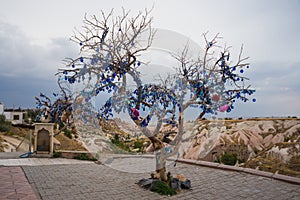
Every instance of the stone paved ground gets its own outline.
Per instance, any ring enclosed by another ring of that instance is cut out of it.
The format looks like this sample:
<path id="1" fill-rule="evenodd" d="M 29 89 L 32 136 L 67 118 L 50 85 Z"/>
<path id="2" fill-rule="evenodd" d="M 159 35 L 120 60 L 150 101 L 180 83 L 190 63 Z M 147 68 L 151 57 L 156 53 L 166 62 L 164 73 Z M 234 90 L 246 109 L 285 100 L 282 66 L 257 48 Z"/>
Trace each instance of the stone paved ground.
<path id="1" fill-rule="evenodd" d="M 32 200 L 39 199 L 39 198 L 36 194 L 33 187 L 30 185 L 28 181 L 24 175 L 24 173 L 21 167 L 0 167 L 0 200 L 9 199 L 13 199 Z"/>
<path id="2" fill-rule="evenodd" d="M 268 199 L 289 200 L 300 200 L 300 186 L 281 181 L 240 172 L 229 171 L 180 163 L 175 167 L 169 164 L 168 169 L 174 174 L 183 174 L 192 181 L 192 190 L 181 193 L 171 197 L 161 196 L 157 194 L 143 189 L 134 183 L 141 179 L 149 177 L 149 171 L 155 166 L 151 164 L 154 158 L 119 158 L 107 160 L 103 165 L 93 163 L 75 164 L 48 165 L 40 166 L 23 166 L 23 169 L 29 181 L 37 190 L 42 199 L 70 199 L 74 200 L 79 199 L 122 199 L 126 200 L 139 199 L 147 200 L 162 199 L 216 199 L 247 199 L 264 200 Z"/>

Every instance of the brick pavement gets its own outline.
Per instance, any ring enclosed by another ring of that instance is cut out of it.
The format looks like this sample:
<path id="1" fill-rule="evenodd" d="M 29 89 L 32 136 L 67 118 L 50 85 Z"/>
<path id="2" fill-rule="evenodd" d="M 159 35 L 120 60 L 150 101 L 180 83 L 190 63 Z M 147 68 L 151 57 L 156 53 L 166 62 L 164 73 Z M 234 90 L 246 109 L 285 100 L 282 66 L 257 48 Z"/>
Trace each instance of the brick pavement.
<path id="1" fill-rule="evenodd" d="M 192 190 L 186 191 L 171 197 L 161 196 L 155 193 L 143 189 L 134 183 L 143 178 L 149 177 L 149 172 L 152 167 L 154 168 L 154 162 L 153 158 L 119 158 L 115 159 L 110 159 L 105 165 L 93 164 L 56 165 L 38 166 L 24 166 L 23 168 L 30 184 L 35 185 L 42 199 L 131 199 L 193 199 L 257 199 L 277 199 L 300 200 L 300 186 L 298 185 L 276 180 L 269 178 L 253 175 L 241 172 L 229 171 L 180 163 L 175 167 L 169 164 L 168 169 L 174 174 L 183 174 L 192 181 Z"/>
<path id="2" fill-rule="evenodd" d="M 293 200 L 300 199 L 300 185 L 293 184 L 269 178 L 241 172 L 224 170 L 182 163 L 177 163 L 176 168 L 171 161 L 167 168 L 174 174 L 183 174 L 192 181 L 192 189 L 171 197 L 161 196 L 158 194 L 145 190 L 134 183 L 143 178 L 149 177 L 149 173 L 154 167 L 154 158 L 129 157 L 109 159 L 104 162 L 104 165 L 88 162 L 68 164 L 62 164 L 57 165 L 54 161 L 39 161 L 39 164 L 44 163 L 49 163 L 46 165 L 40 165 L 22 166 L 28 180 L 27 184 L 33 186 L 37 192 L 37 198 L 46 199 L 70 199 L 74 200 L 79 199 L 143 199 L 207 199 L 253 199 L 257 200 L 272 199 L 284 199 Z M 19 170 L 21 177 L 23 172 L 20 167 L 0 167 L 1 173 L 7 168 Z M 8 188 L 0 188 L 0 191 L 12 191 Z M 0 192 L 2 199 L 8 199 Z M 19 182 L 27 182 L 22 177 Z M 0 183 L 4 180 L 0 178 Z M 14 172 L 11 169 L 10 173 Z"/>
<path id="3" fill-rule="evenodd" d="M 34 190 L 27 180 L 21 167 L 0 167 L 0 200 L 9 199 L 13 199 L 32 200 L 39 199 Z"/>

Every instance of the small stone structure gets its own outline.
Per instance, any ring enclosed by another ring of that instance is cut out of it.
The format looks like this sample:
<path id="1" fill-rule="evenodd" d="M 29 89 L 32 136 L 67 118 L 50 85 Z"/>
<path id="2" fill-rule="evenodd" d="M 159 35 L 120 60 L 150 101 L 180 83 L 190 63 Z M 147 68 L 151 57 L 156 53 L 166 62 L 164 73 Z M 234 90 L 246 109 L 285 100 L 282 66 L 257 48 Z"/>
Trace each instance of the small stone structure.
<path id="1" fill-rule="evenodd" d="M 52 157 L 53 155 L 53 134 L 54 124 L 52 123 L 35 123 L 35 127 L 33 135 L 34 137 L 34 152 L 37 154 L 34 156 L 39 157 Z"/>

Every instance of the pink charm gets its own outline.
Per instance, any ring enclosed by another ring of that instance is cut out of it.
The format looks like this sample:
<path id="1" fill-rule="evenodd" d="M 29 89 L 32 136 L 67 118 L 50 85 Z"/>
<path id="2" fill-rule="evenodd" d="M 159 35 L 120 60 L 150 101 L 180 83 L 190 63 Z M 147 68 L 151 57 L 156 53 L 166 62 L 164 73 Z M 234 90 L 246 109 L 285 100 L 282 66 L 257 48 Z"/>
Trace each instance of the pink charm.
<path id="1" fill-rule="evenodd" d="M 212 97 L 212 100 L 215 101 L 219 101 L 220 100 L 220 96 L 218 94 L 214 94 Z"/>
<path id="2" fill-rule="evenodd" d="M 226 104 L 220 107 L 220 112 L 224 112 L 228 110 L 229 106 Z"/>
<path id="3" fill-rule="evenodd" d="M 131 109 L 133 114 L 135 117 L 139 117 L 139 111 L 135 108 L 133 108 Z"/>

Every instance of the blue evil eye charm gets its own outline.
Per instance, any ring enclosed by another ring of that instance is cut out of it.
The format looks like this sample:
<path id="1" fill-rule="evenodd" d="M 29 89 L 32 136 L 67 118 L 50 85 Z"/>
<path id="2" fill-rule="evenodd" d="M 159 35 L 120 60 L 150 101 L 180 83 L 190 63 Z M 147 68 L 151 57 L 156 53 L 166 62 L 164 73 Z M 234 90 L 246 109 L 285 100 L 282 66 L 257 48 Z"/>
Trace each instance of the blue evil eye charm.
<path id="1" fill-rule="evenodd" d="M 256 102 L 256 99 L 254 98 L 251 100 L 254 102 Z"/>
<path id="2" fill-rule="evenodd" d="M 165 147 L 164 150 L 166 153 L 171 153 L 172 152 L 172 148 L 170 147 Z"/>
<path id="3" fill-rule="evenodd" d="M 78 44 L 81 46 L 84 44 L 81 42 Z"/>
<path id="4" fill-rule="evenodd" d="M 83 57 L 80 57 L 80 62 L 83 62 L 84 61 Z"/>
<path id="5" fill-rule="evenodd" d="M 245 71 L 242 69 L 241 68 L 240 73 L 243 73 Z"/>

